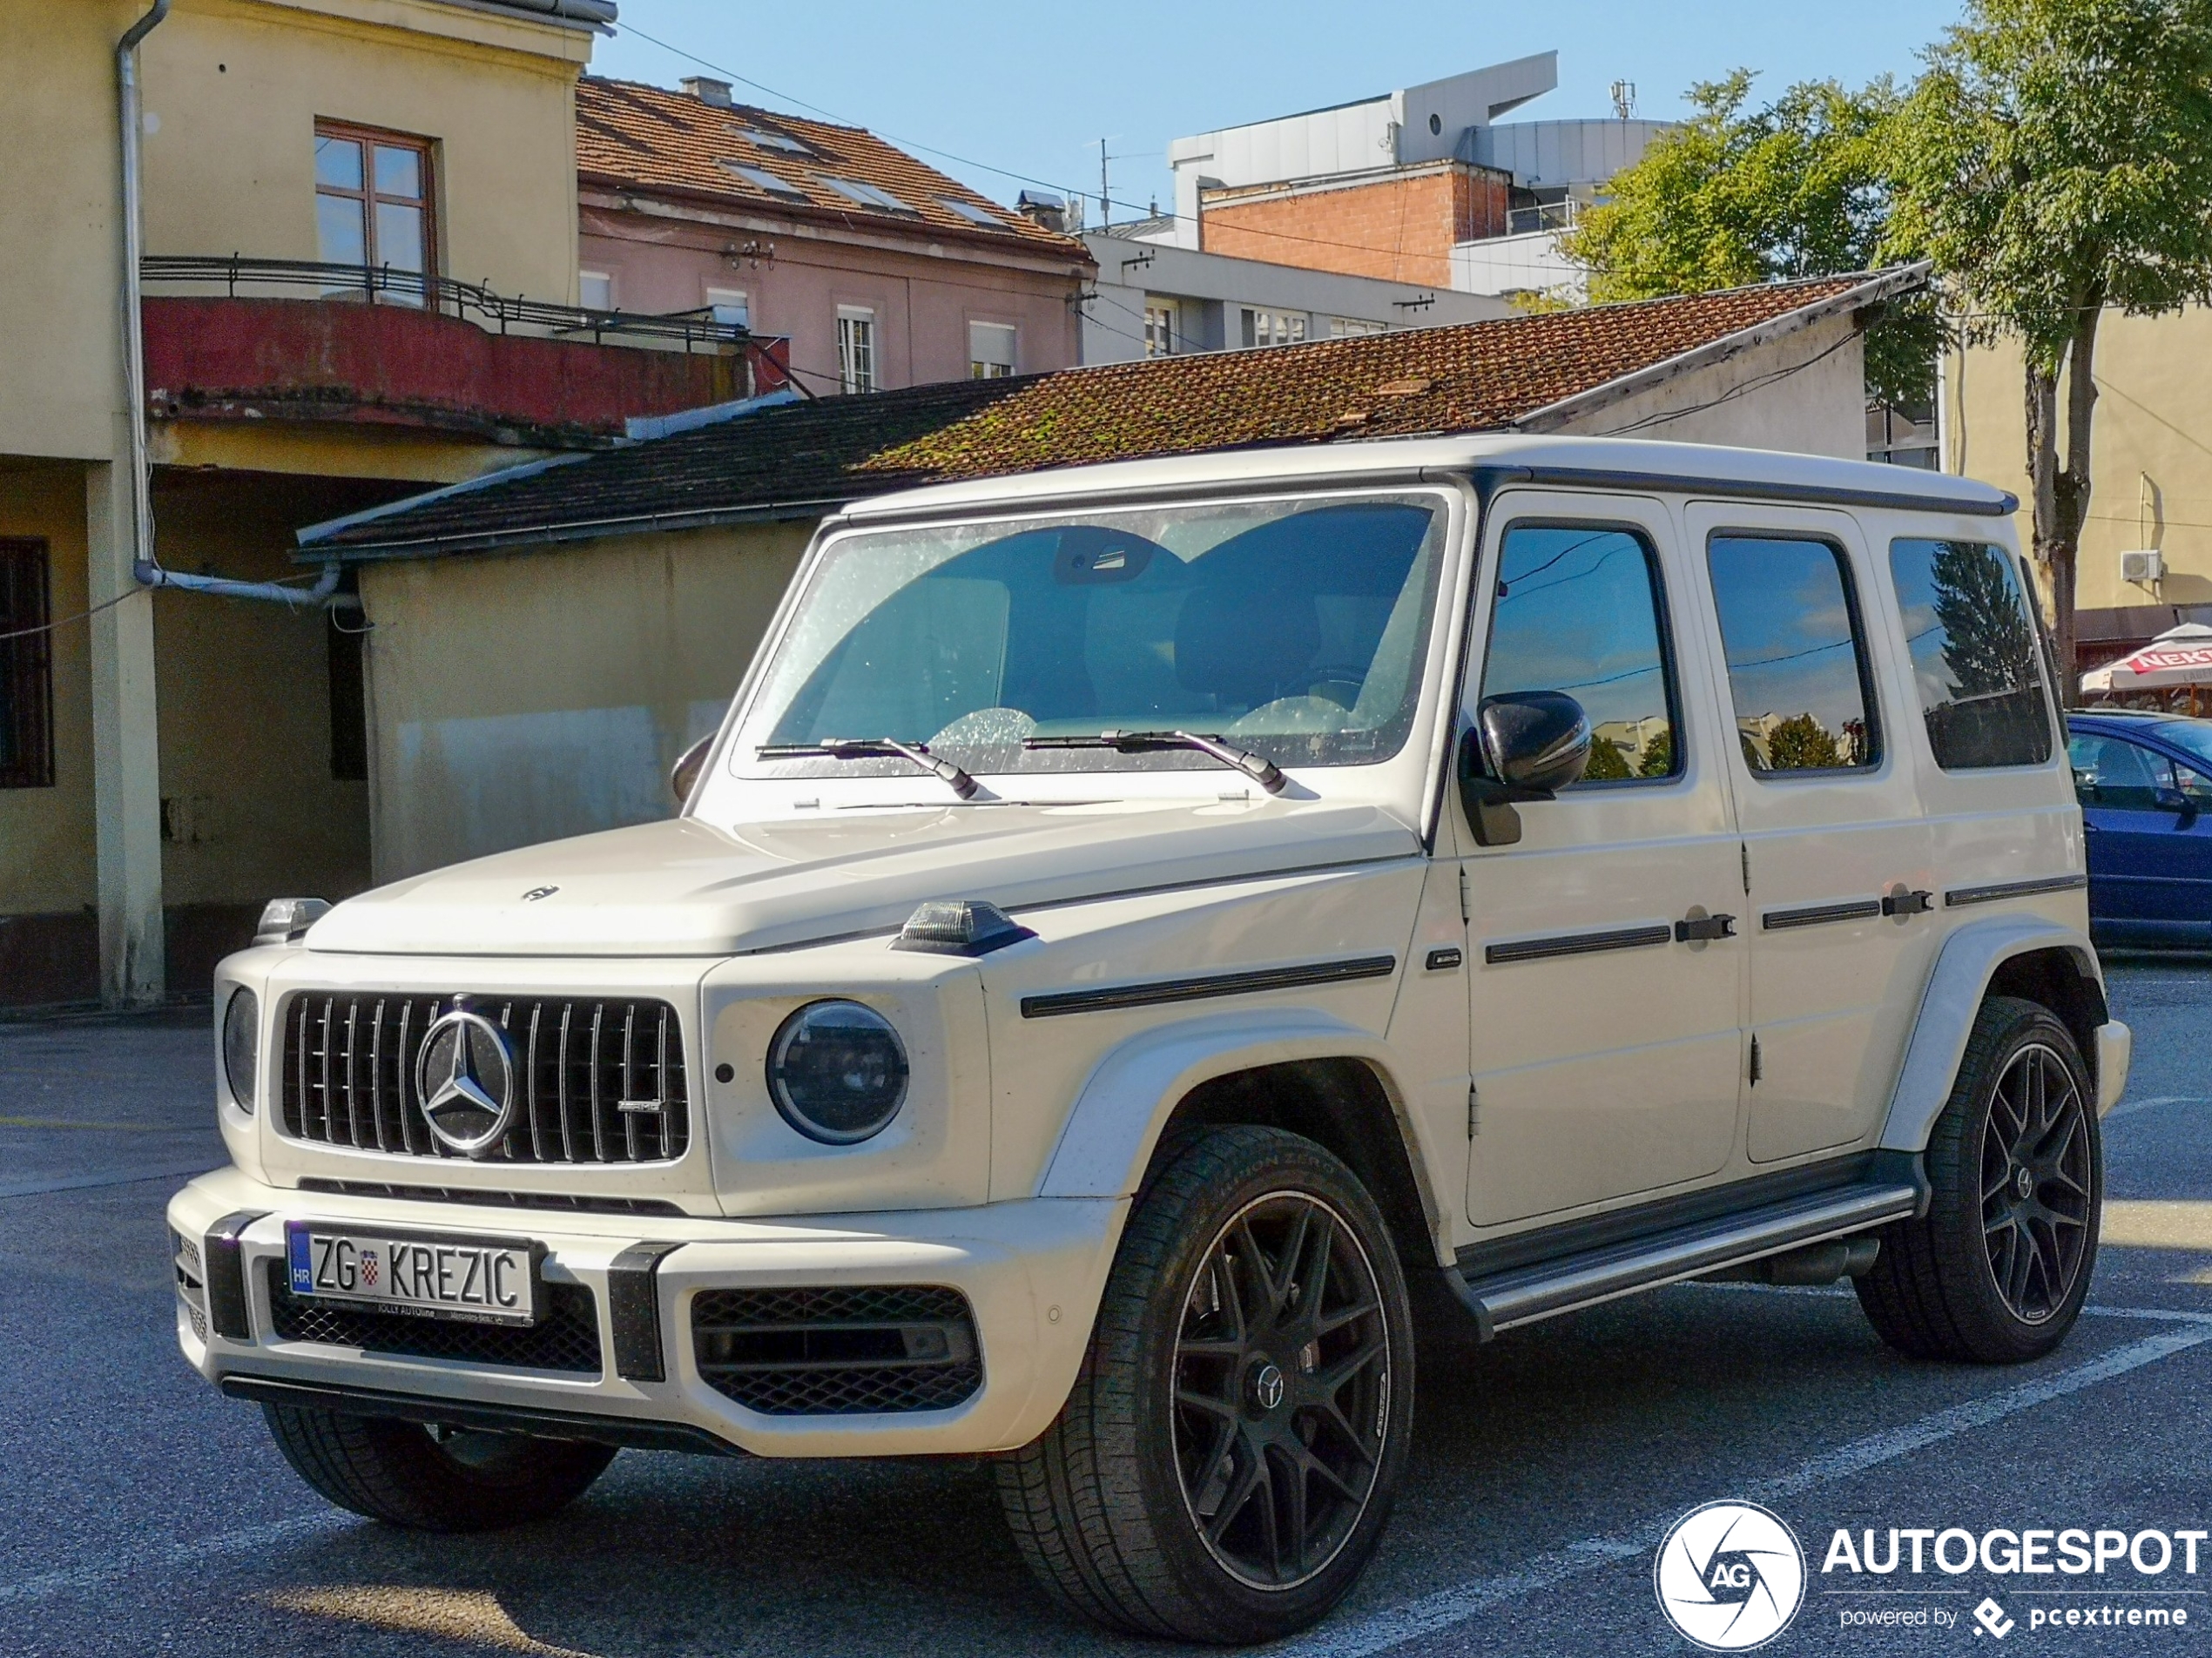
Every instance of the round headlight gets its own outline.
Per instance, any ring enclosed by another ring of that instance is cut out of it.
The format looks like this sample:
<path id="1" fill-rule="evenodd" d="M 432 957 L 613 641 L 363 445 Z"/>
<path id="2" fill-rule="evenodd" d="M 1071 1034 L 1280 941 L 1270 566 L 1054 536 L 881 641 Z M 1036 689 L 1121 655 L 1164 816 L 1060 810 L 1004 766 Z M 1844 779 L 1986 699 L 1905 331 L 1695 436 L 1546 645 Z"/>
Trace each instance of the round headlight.
<path id="1" fill-rule="evenodd" d="M 254 1104 L 259 1033 L 258 999 L 251 990 L 240 987 L 232 994 L 225 1010 L 222 1027 L 221 1058 L 225 1081 L 233 1099 L 239 1108 L 251 1113 Z"/>
<path id="2" fill-rule="evenodd" d="M 904 1047 L 891 1022 L 871 1008 L 849 1001 L 821 1001 L 803 1007 L 785 1020 L 770 1046 L 766 1065 L 768 1089 L 780 1114 L 800 1133 L 826 1144 L 851 1144 L 868 1138 L 884 1129 L 897 1113 L 907 1090 L 908 1064 Z"/>

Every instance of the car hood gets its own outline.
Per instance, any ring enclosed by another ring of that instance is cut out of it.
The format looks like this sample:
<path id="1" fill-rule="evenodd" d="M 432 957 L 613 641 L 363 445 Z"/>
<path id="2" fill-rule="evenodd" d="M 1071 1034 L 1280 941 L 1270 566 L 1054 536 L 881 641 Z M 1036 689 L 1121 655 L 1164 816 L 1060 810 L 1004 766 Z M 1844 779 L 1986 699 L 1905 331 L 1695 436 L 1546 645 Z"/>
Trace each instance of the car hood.
<path id="1" fill-rule="evenodd" d="M 1227 880 L 1418 854 L 1420 838 L 1406 823 L 1375 805 L 1271 800 L 1256 803 L 1134 802 L 872 811 L 719 827 L 686 817 L 502 853 L 401 881 L 338 904 L 306 937 L 313 951 L 478 956 L 719 956 L 897 929 L 925 899 L 978 898 L 1013 909 L 1136 890 Z"/>

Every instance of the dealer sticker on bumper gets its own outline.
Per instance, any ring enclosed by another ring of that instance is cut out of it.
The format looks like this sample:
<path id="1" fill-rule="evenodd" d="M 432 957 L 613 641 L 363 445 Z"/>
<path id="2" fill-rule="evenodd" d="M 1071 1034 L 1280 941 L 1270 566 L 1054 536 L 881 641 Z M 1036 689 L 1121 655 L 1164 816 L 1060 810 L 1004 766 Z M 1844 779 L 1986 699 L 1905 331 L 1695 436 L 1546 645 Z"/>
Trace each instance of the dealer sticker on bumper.
<path id="1" fill-rule="evenodd" d="M 388 1233 L 288 1220 L 285 1232 L 290 1290 L 296 1296 L 370 1304 L 383 1311 L 415 1316 L 516 1324 L 533 1324 L 538 1317 L 541 1245 L 526 1240 Z"/>

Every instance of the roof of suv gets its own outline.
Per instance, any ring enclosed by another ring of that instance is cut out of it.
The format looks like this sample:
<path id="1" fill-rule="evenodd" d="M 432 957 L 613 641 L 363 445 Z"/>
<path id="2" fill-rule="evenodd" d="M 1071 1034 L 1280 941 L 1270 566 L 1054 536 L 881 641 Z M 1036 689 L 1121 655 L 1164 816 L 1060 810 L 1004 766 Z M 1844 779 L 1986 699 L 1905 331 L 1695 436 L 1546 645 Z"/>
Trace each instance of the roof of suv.
<path id="1" fill-rule="evenodd" d="M 1531 481 L 1904 508 L 1984 516 L 2008 516 L 2018 505 L 2011 494 L 1971 479 L 1872 462 L 1754 449 L 1630 439 L 1493 434 L 1238 450 L 1066 468 L 921 488 L 858 501 L 846 509 L 849 519 L 871 520 L 1018 502 L 1036 507 L 1055 499 L 1231 484 L 1302 483 L 1324 477 L 1356 478 L 1361 475 L 1493 470 Z"/>

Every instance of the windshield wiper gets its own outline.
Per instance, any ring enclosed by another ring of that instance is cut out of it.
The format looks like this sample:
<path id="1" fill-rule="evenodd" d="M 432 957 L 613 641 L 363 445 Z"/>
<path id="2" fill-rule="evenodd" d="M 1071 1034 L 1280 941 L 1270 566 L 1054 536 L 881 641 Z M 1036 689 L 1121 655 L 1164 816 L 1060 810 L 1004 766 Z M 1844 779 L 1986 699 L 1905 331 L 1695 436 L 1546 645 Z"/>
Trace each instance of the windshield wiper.
<path id="1" fill-rule="evenodd" d="M 1109 731 L 1091 735 L 1026 738 L 1022 744 L 1025 750 L 1105 749 L 1127 753 L 1178 749 L 1202 752 L 1251 777 L 1270 793 L 1280 793 L 1286 786 L 1286 777 L 1276 765 L 1255 752 L 1223 742 L 1219 738 L 1178 731 Z"/>
<path id="2" fill-rule="evenodd" d="M 962 800 L 973 798 L 979 786 L 974 778 L 954 763 L 932 755 L 926 745 L 884 738 L 829 738 L 813 743 L 763 745 L 756 752 L 760 759 L 774 759 L 819 756 L 837 759 L 875 758 L 900 758 L 929 772 L 946 782 Z"/>

